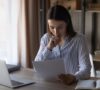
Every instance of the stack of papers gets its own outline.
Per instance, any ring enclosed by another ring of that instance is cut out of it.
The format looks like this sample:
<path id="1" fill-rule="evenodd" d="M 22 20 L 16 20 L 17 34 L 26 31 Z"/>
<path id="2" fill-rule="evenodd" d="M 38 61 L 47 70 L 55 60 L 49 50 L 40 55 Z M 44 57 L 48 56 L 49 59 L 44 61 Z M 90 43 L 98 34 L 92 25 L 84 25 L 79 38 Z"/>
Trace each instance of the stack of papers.
<path id="1" fill-rule="evenodd" d="M 77 84 L 76 88 L 74 89 L 79 90 L 85 90 L 83 89 L 88 90 L 98 90 L 99 89 L 100 90 L 100 80 L 80 80 Z"/>

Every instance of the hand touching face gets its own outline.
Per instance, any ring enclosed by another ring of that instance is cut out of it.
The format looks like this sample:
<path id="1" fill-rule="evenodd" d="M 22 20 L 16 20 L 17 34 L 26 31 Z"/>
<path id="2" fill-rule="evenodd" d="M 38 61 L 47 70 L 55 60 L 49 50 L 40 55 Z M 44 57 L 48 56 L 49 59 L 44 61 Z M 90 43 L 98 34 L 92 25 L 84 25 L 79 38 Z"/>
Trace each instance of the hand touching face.
<path id="1" fill-rule="evenodd" d="M 48 20 L 49 29 L 52 35 L 53 35 L 51 39 L 50 37 L 50 40 L 47 46 L 48 48 L 48 49 L 52 50 L 52 48 L 56 46 L 58 44 L 60 44 L 58 43 L 62 40 L 60 39 L 66 36 L 66 26 L 67 26 L 65 22 L 64 21 L 56 20 L 50 20 L 52 19 Z"/>
<path id="2" fill-rule="evenodd" d="M 54 36 L 53 35 L 50 39 L 50 40 L 47 46 L 48 49 L 52 50 L 52 48 L 54 48 L 58 43 L 59 45 L 60 39 L 61 38 Z"/>

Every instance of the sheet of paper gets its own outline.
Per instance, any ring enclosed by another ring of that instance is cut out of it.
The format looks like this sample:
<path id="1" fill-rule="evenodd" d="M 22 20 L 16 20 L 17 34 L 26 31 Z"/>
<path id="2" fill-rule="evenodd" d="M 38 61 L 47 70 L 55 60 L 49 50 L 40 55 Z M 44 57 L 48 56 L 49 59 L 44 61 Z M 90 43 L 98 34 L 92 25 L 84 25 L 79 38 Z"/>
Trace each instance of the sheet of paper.
<path id="1" fill-rule="evenodd" d="M 100 89 L 100 80 L 96 80 L 96 89 Z"/>
<path id="2" fill-rule="evenodd" d="M 33 62 L 33 66 L 35 66 L 35 70 L 37 71 L 38 75 L 41 75 L 39 76 L 45 79 L 49 79 L 58 78 L 58 74 L 59 75 L 63 73 L 65 73 L 64 61 L 62 59 L 60 60 L 53 60 L 41 61 Z"/>
<path id="3" fill-rule="evenodd" d="M 93 89 L 92 90 L 96 88 L 96 81 L 94 80 L 80 80 L 77 84 L 76 88 L 74 89 L 78 90 L 87 89 L 85 90 L 89 89 Z"/>

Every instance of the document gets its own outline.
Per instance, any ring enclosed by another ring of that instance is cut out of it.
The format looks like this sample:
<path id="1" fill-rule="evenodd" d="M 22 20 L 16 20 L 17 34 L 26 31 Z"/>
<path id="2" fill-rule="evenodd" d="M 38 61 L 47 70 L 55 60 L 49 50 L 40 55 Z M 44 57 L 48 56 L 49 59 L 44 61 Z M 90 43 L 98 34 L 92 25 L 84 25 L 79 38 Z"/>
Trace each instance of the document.
<path id="1" fill-rule="evenodd" d="M 98 90 L 99 89 L 100 90 L 100 80 L 80 80 L 77 84 L 75 90 Z"/>
<path id="2" fill-rule="evenodd" d="M 59 75 L 63 73 L 64 75 L 65 71 L 64 61 L 61 59 L 58 60 L 51 60 L 41 61 L 37 61 L 33 62 L 33 66 L 34 66 L 36 72 L 38 73 L 39 77 L 41 77 L 47 80 L 56 78 L 57 80 L 58 76 Z"/>

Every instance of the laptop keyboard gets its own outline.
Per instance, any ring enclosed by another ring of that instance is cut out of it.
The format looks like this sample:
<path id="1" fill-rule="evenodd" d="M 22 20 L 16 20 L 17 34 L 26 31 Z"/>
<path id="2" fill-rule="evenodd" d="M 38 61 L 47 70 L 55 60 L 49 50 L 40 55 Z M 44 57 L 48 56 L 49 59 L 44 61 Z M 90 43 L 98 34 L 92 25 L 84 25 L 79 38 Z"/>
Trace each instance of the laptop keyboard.
<path id="1" fill-rule="evenodd" d="M 12 80 L 11 81 L 13 86 L 19 85 L 23 85 L 24 83 Z"/>

